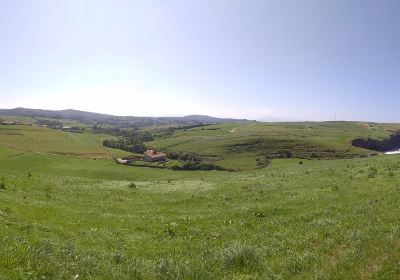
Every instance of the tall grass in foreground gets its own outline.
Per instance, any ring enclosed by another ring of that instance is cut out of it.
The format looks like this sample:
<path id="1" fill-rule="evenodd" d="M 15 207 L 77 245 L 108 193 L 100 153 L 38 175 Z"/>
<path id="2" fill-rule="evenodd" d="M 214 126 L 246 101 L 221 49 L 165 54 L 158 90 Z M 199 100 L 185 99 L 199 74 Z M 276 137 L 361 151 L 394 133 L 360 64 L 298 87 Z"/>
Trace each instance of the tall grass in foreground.
<path id="1" fill-rule="evenodd" d="M 76 159 L 31 155 L 30 160 L 36 164 L 31 171 L 24 158 L 0 159 L 0 176 L 6 187 L 0 190 L 0 279 L 245 279 L 398 279 L 400 275 L 399 265 L 400 257 L 400 158 L 396 156 L 334 161 L 304 161 L 301 166 L 298 159 L 273 161 L 268 168 L 249 172 L 227 173 L 223 172 L 193 173 L 113 167 L 100 160 Z M 133 181 L 135 188 L 128 187 Z"/>

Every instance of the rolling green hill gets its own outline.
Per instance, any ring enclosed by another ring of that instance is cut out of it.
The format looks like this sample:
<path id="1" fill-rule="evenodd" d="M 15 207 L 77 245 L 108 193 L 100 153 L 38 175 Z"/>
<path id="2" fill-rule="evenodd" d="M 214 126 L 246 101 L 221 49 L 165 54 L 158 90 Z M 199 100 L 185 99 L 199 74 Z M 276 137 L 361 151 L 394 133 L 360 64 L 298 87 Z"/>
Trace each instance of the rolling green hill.
<path id="1" fill-rule="evenodd" d="M 123 155 L 128 153 L 118 150 L 106 148 L 102 144 L 102 140 L 113 138 L 113 136 L 102 134 L 95 134 L 87 132 L 83 133 L 75 133 L 34 126 L 4 125 L 0 125 L 0 146 L 7 147 L 26 152 L 31 152 L 53 154 L 60 154 L 82 156 L 107 157 L 111 157 L 115 155 Z"/>
<path id="2" fill-rule="evenodd" d="M 68 119 L 88 123 L 94 122 L 103 123 L 111 123 L 115 124 L 128 123 L 135 124 L 141 126 L 147 126 L 152 124 L 167 123 L 213 123 L 236 122 L 240 122 L 245 120 L 226 118 L 219 118 L 202 115 L 190 115 L 182 117 L 145 117 L 123 116 L 117 116 L 105 114 L 75 110 L 71 109 L 63 110 L 48 110 L 24 108 L 7 109 L 0 109 L 0 116 L 5 116 L 9 118 L 20 118 L 22 117 L 26 119 L 38 118 L 59 119 Z"/>
<path id="3" fill-rule="evenodd" d="M 151 147 L 165 151 L 183 152 L 199 154 L 209 161 L 228 168 L 243 170 L 257 168 L 267 159 L 283 157 L 288 157 L 288 151 L 290 157 L 312 159 L 326 159 L 349 158 L 371 155 L 375 152 L 353 147 L 350 142 L 356 138 L 382 138 L 389 137 L 394 131 L 400 131 L 400 124 L 384 124 L 353 122 L 295 123 L 270 123 L 248 122 L 246 123 L 234 123 L 215 125 L 175 132 L 174 134 L 159 138 L 147 144 Z"/>
<path id="4" fill-rule="evenodd" d="M 400 255 L 399 201 L 400 155 L 359 158 L 372 152 L 350 146 L 351 139 L 358 137 L 384 138 L 399 129 L 399 125 L 356 123 L 285 123 L 273 124 L 248 122 L 239 124 L 222 124 L 175 131 L 148 144 L 170 151 L 184 151 L 201 154 L 211 161 L 245 170 L 241 172 L 209 171 L 184 171 L 117 165 L 108 156 L 125 152 L 101 147 L 100 142 L 113 136 L 104 134 L 76 133 L 31 126 L 0 126 L 0 254 L 0 279 L 273 279 L 398 279 Z M 267 168 L 256 164 L 260 151 L 271 156 Z M 281 149 L 291 150 L 292 158 L 274 158 Z M 319 154 L 313 160 L 309 159 L 311 151 Z"/>
<path id="5" fill-rule="evenodd" d="M 399 199 L 400 158 L 396 156 L 381 156 L 365 159 L 305 161 L 301 166 L 296 159 L 274 160 L 268 168 L 238 173 L 218 172 L 187 172 L 119 166 L 106 159 L 93 160 L 86 158 L 21 153 L 12 149 L 0 147 L 0 279 L 255 279 L 353 279 L 395 279 L 399 277 L 398 262 L 400 258 Z"/>

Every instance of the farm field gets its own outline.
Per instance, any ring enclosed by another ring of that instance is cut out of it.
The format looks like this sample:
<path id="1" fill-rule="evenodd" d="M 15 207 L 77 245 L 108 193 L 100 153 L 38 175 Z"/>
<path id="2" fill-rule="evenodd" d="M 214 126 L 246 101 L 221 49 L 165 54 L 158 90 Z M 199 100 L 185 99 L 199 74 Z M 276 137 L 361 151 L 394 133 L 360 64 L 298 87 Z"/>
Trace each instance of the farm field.
<path id="1" fill-rule="evenodd" d="M 86 155 L 85 149 L 101 154 L 97 140 L 103 135 L 77 134 L 70 145 L 61 140 L 64 132 L 27 127 L 14 127 L 17 135 L 9 135 L 8 126 L 0 128 L 0 226 L 0 279 L 395 279 L 399 278 L 400 244 L 399 209 L 400 189 L 400 157 L 379 155 L 374 157 L 330 160 L 284 159 L 273 159 L 268 167 L 238 172 L 210 171 L 177 171 L 118 165 L 108 158 L 76 157 L 61 154 L 73 151 Z M 249 138 L 264 133 L 258 126 L 269 132 L 273 129 L 264 123 L 241 128 L 252 131 Z M 214 134 L 217 130 L 187 131 L 173 134 L 185 138 L 189 134 Z M 59 141 L 53 150 L 39 144 L 50 137 Z M 228 131 L 222 138 L 233 134 L 234 125 L 222 124 L 214 127 Z M 371 132 L 380 137 L 385 137 L 386 124 Z M 325 140 L 330 146 L 340 142 L 332 127 L 332 140 Z M 34 140 L 23 145 L 7 136 Z M 366 133 L 362 128 L 354 134 L 352 125 L 347 135 Z M 236 129 L 238 134 L 249 133 Z"/>
<path id="2" fill-rule="evenodd" d="M 0 125 L 0 145 L 22 151 L 29 152 L 82 156 L 111 157 L 115 155 L 124 155 L 129 153 L 118 150 L 106 148 L 102 144 L 103 140 L 108 139 L 113 139 L 113 136 L 102 134 L 95 134 L 87 132 L 81 133 L 75 133 L 41 127 L 29 126 L 7 125 Z"/>

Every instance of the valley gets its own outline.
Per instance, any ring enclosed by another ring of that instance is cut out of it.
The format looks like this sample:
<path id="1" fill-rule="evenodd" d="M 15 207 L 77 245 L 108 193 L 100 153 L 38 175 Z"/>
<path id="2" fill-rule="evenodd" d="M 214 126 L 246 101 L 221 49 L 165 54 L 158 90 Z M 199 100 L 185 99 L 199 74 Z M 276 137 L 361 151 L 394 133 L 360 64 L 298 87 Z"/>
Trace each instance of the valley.
<path id="1" fill-rule="evenodd" d="M 144 143 L 147 147 L 170 153 L 184 153 L 200 157 L 202 162 L 216 164 L 236 172 L 220 171 L 178 171 L 168 168 L 157 169 L 148 167 L 117 165 L 112 158 L 127 156 L 130 152 L 104 147 L 102 141 L 120 137 L 110 134 L 94 133 L 89 126 L 81 133 L 27 125 L 1 125 L 0 130 L 0 241 L 4 245 L 0 251 L 0 274 L 7 279 L 237 279 L 308 279 L 316 277 L 330 278 L 397 278 L 399 254 L 398 201 L 399 197 L 400 159 L 397 155 L 384 156 L 380 153 L 351 146 L 351 140 L 359 137 L 383 139 L 399 128 L 397 124 L 373 124 L 346 122 L 326 123 L 274 123 L 243 122 L 214 124 L 181 129 L 165 134 L 169 126 L 146 126 L 138 129 L 155 135 L 154 140 Z"/>

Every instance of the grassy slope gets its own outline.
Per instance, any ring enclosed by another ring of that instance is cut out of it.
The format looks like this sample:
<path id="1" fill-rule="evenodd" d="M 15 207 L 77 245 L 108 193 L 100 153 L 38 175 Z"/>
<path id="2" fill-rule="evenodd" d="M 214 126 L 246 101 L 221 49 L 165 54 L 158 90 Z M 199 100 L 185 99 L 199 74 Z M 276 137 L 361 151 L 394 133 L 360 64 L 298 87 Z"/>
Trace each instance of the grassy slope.
<path id="1" fill-rule="evenodd" d="M 31 124 L 36 124 L 38 119 L 39 120 L 43 120 L 56 121 L 60 122 L 65 126 L 69 126 L 74 127 L 72 126 L 82 127 L 87 129 L 91 129 L 92 125 L 78 121 L 70 119 L 57 119 L 42 117 L 36 117 L 20 116 L 0 115 L 0 120 L 12 122 L 17 121 L 26 123 Z"/>
<path id="2" fill-rule="evenodd" d="M 0 148 L 0 178 L 4 177 L 7 189 L 0 191 L 0 267 L 0 279 L 70 279 L 78 275 L 79 279 L 253 279 L 273 277 L 280 279 L 296 278 L 301 279 L 368 279 L 372 278 L 391 279 L 400 277 L 398 267 L 400 256 L 399 200 L 400 158 L 396 156 L 334 161 L 306 161 L 300 166 L 297 160 L 277 160 L 267 169 L 237 173 L 213 172 L 179 172 L 118 166 L 109 161 L 49 155 L 23 154 L 12 149 Z M 137 186 L 134 190 L 127 187 L 133 180 Z"/>
<path id="3" fill-rule="evenodd" d="M 53 153 L 102 154 L 98 142 L 100 135 L 70 134 L 71 142 L 63 141 L 63 132 L 38 128 L 6 126 L 0 128 L 0 180 L 7 188 L 0 191 L 0 279 L 120 279 L 313 279 L 369 279 L 373 278 L 390 279 L 399 278 L 400 244 L 399 209 L 400 189 L 400 156 L 379 156 L 371 158 L 327 161 L 321 160 L 304 160 L 302 166 L 297 159 L 274 160 L 268 168 L 237 173 L 219 172 L 187 172 L 120 166 L 109 160 L 36 153 L 40 151 Z M 252 126 L 246 125 L 231 133 L 233 124 L 215 126 L 226 132 L 207 130 L 179 132 L 185 141 L 190 138 L 207 148 L 220 153 L 228 141 L 236 142 L 261 135 L 294 137 L 306 132 L 296 124 L 275 125 L 259 124 Z M 313 139 L 333 145 L 347 141 L 347 137 L 364 132 L 363 124 L 346 123 L 336 127 L 331 124 L 312 124 Z M 376 137 L 384 137 L 386 125 L 374 128 L 365 128 Z M 194 150 L 199 146 L 180 143 Z M 137 188 L 127 188 L 132 181 Z M 236 160 L 245 165 L 238 155 Z"/>
<path id="4" fill-rule="evenodd" d="M 59 130 L 30 126 L 20 126 L 0 125 L 0 145 L 24 151 L 29 151 L 45 153 L 65 154 L 69 155 L 88 156 L 94 156 L 109 157 L 113 155 L 122 155 L 127 153 L 117 150 L 107 148 L 101 145 L 104 139 L 109 139 L 114 138 L 110 135 L 86 133 L 76 133 L 64 132 Z"/>
<path id="5" fill-rule="evenodd" d="M 41 117 L 37 117 L 34 119 L 41 120 L 46 120 L 53 121 L 57 121 L 62 123 L 65 128 L 65 126 L 76 127 L 81 127 L 87 129 L 91 129 L 92 127 L 92 125 L 85 123 L 80 122 L 80 121 L 69 119 L 56 119 Z"/>
<path id="6" fill-rule="evenodd" d="M 35 119 L 31 117 L 23 116 L 14 116 L 4 115 L 0 115 L 0 120 L 5 121 L 12 122 L 16 121 L 30 123 L 36 123 Z"/>
<path id="7" fill-rule="evenodd" d="M 217 125 L 177 132 L 173 135 L 157 139 L 148 145 L 162 150 L 195 153 L 206 156 L 210 160 L 228 168 L 251 169 L 256 167 L 256 158 L 275 153 L 280 150 L 291 150 L 294 157 L 309 158 L 312 153 L 321 158 L 330 158 L 353 157 L 357 155 L 365 155 L 369 152 L 351 146 L 351 140 L 360 137 L 367 137 L 382 138 L 387 137 L 392 133 L 387 130 L 400 130 L 400 124 L 382 124 L 351 122 L 299 123 L 250 123 L 233 123 Z"/>

